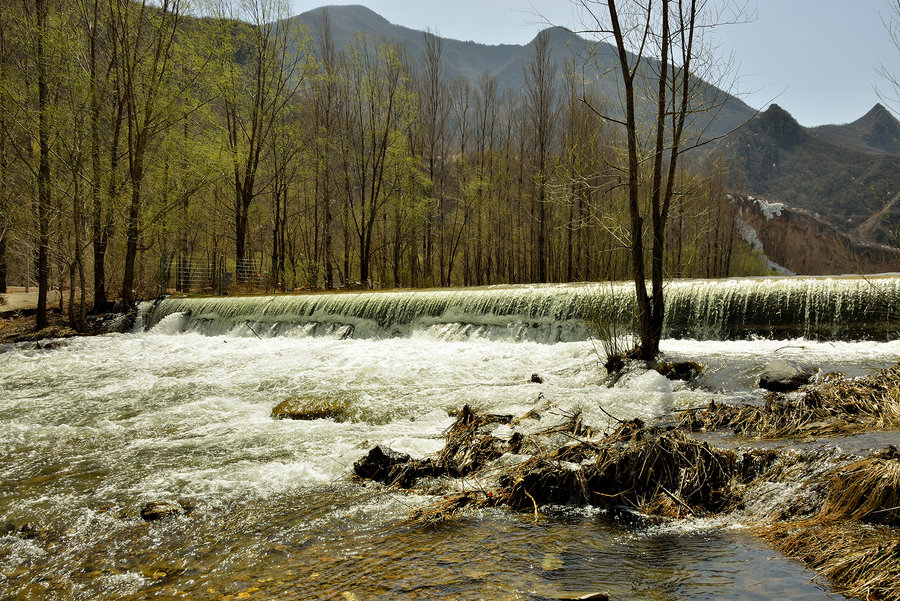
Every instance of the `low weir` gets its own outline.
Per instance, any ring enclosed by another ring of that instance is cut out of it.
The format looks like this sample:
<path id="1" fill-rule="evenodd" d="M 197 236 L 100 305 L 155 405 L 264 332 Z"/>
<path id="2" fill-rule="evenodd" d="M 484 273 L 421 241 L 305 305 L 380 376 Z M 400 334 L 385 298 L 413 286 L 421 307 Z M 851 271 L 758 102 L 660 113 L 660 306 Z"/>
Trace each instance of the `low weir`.
<path id="1" fill-rule="evenodd" d="M 546 342 L 586 340 L 600 330 L 627 324 L 633 316 L 633 285 L 621 283 L 594 283 L 522 285 L 473 288 L 235 297 L 166 298 L 142 314 L 143 326 L 218 335 L 243 327 L 257 336 L 303 335 L 363 338 L 403 337 L 423 333 L 443 339 L 478 337 Z M 712 340 L 728 340 L 758 337 L 779 339 L 804 338 L 815 340 L 888 340 L 896 338 L 900 329 L 900 275 L 889 274 L 875 276 L 742 278 L 721 280 L 676 280 L 665 283 L 666 308 L 664 337 Z"/>

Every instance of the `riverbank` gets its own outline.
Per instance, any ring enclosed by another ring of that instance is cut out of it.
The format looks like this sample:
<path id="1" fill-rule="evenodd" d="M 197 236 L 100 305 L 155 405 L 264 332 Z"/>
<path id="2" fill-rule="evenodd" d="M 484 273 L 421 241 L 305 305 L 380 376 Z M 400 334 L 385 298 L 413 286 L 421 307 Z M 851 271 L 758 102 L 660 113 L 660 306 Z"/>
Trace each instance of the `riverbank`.
<path id="1" fill-rule="evenodd" d="M 60 314 L 58 310 L 48 310 L 48 326 L 40 330 L 35 330 L 35 323 L 34 310 L 26 308 L 17 311 L 4 313 L 0 318 L 0 344 L 27 342 L 36 342 L 47 339 L 56 338 L 66 338 L 88 334 L 77 332 L 69 326 L 67 317 Z"/>
<path id="2" fill-rule="evenodd" d="M 39 343 L 48 339 L 70 338 L 76 336 L 91 336 L 116 331 L 117 323 L 122 321 L 123 313 L 108 313 L 100 315 L 88 315 L 85 324 L 79 329 L 73 328 L 68 315 L 59 309 L 59 291 L 51 291 L 48 296 L 47 327 L 37 331 L 35 321 L 37 302 L 37 289 L 32 287 L 27 292 L 21 287 L 9 287 L 7 293 L 0 295 L 0 344 L 31 342 Z"/>
<path id="3" fill-rule="evenodd" d="M 65 316 L 56 308 L 48 308 L 48 327 L 40 331 L 35 331 L 35 318 L 38 296 L 37 287 L 31 287 L 27 290 L 23 287 L 8 287 L 6 293 L 0 294 L 0 343 L 11 343 L 37 341 L 49 338 L 61 338 L 74 336 L 79 334 L 71 329 Z M 58 291 L 52 291 L 48 297 L 48 304 L 55 304 L 58 308 L 59 296 Z"/>

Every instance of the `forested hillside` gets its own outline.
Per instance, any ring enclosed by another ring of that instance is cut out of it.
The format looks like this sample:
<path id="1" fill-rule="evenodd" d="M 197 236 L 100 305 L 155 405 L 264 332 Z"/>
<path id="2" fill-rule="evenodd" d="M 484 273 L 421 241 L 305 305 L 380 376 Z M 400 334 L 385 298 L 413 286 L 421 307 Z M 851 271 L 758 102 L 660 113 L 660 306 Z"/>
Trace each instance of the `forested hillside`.
<path id="1" fill-rule="evenodd" d="M 126 0 L 40 0 L 0 4 L 0 288 L 45 280 L 71 291 L 84 310 L 118 297 L 128 302 L 169 289 L 216 290 L 223 284 L 284 290 L 370 286 L 437 286 L 627 278 L 630 274 L 626 210 L 621 173 L 611 167 L 624 146 L 617 125 L 599 116 L 607 104 L 605 77 L 586 78 L 573 54 L 561 51 L 552 29 L 518 52 L 522 58 L 509 63 L 513 47 L 498 47 L 498 61 L 524 84 L 514 89 L 500 72 L 459 73 L 453 68 L 462 49 L 429 33 L 410 33 L 416 52 L 378 35 L 338 36 L 328 9 L 288 20 L 270 0 L 220 4 L 220 11 L 197 19 L 182 0 L 143 4 Z M 761 272 L 763 264 L 738 235 L 736 208 L 726 199 L 727 168 L 712 157 L 684 170 L 671 214 L 666 272 L 671 277 L 712 277 Z"/>

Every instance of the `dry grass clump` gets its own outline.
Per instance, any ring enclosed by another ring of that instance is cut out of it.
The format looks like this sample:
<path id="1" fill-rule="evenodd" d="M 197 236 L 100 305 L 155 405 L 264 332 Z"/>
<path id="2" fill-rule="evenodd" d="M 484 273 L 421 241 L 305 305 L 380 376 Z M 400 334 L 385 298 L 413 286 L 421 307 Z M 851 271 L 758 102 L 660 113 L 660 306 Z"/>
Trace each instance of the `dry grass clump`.
<path id="1" fill-rule="evenodd" d="M 491 505 L 493 500 L 491 496 L 474 491 L 465 491 L 445 496 L 439 503 L 425 508 L 414 509 L 405 523 L 412 525 L 429 526 L 435 526 L 456 518 L 465 510 L 486 505 Z"/>
<path id="2" fill-rule="evenodd" d="M 900 601 L 900 533 L 895 529 L 868 527 L 855 522 L 842 521 L 813 525 L 780 524 L 758 532 L 764 538 L 786 555 L 797 558 L 809 567 L 826 577 L 838 592 L 860 599 L 886 601 Z"/>
<path id="3" fill-rule="evenodd" d="M 743 453 L 728 449 L 719 449 L 672 428 L 647 427 L 639 420 L 624 422 L 611 435 L 598 439 L 580 437 L 590 433 L 590 428 L 584 425 L 578 412 L 567 413 L 563 422 L 526 438 L 518 433 L 507 442 L 480 431 L 488 424 L 509 422 L 508 416 L 480 415 L 465 405 L 446 434 L 447 443 L 434 459 L 414 460 L 408 456 L 377 448 L 355 465 L 357 475 L 407 489 L 423 476 L 463 477 L 475 473 L 496 479 L 497 489 L 480 497 L 477 505 L 507 505 L 515 509 L 532 510 L 546 504 L 563 504 L 628 507 L 647 514 L 679 517 L 717 513 L 741 504 L 740 488 L 772 465 L 773 453 L 766 451 Z M 421 523 L 438 523 L 473 503 L 474 498 L 466 494 L 448 497 L 434 507 L 417 512 L 414 521 Z M 527 439 L 535 455 L 514 466 L 496 467 L 492 462 L 507 452 L 517 452 Z M 555 448 L 537 439 L 555 440 L 561 436 L 567 441 Z"/>
<path id="4" fill-rule="evenodd" d="M 880 452 L 869 456 L 835 471 L 832 475 L 828 492 L 823 510 L 816 519 L 820 521 L 832 521 L 843 519 L 862 521 L 896 527 L 900 525 L 900 451 L 893 445 Z"/>
<path id="5" fill-rule="evenodd" d="M 445 433 L 446 443 L 436 459 L 436 463 L 444 467 L 449 475 L 456 477 L 463 476 L 478 470 L 489 462 L 499 457 L 509 450 L 509 444 L 489 434 L 482 434 L 482 428 L 491 424 L 512 422 L 512 416 L 475 413 L 468 404 L 459 411 L 456 420 Z"/>
<path id="6" fill-rule="evenodd" d="M 768 394 L 764 406 L 753 405 L 725 406 L 712 403 L 704 409 L 693 409 L 680 413 L 680 425 L 690 431 L 730 429 L 738 434 L 753 435 L 766 438 L 776 438 L 800 436 L 820 436 L 853 433 L 867 430 L 900 427 L 900 363 L 866 377 L 852 380 L 833 374 L 820 383 L 809 387 L 799 395 Z"/>
<path id="7" fill-rule="evenodd" d="M 754 469 L 748 469 L 751 460 L 731 450 L 717 449 L 704 442 L 698 441 L 677 430 L 659 432 L 646 437 L 635 437 L 625 442 L 615 436 L 574 447 L 581 453 L 592 450 L 592 457 L 577 464 L 560 461 L 556 457 L 571 457 L 572 451 L 557 453 L 554 458 L 534 457 L 500 479 L 499 499 L 513 508 L 526 509 L 550 503 L 604 506 L 627 506 L 649 514 L 679 517 L 720 512 L 739 501 L 735 494 L 735 486 L 756 473 Z"/>
<path id="8" fill-rule="evenodd" d="M 831 474 L 824 504 L 817 515 L 799 521 L 775 524 L 759 530 L 760 535 L 787 555 L 797 558 L 829 579 L 840 592 L 861 599 L 900 601 L 900 532 L 897 528 L 900 523 L 900 451 L 893 445 L 882 451 L 835 470 Z"/>
<path id="9" fill-rule="evenodd" d="M 848 416 L 849 420 L 864 422 L 871 428 L 887 428 L 900 426 L 900 363 L 863 378 L 849 380 L 835 377 L 826 379 L 823 383 L 809 388 L 804 396 L 807 405 L 833 415 Z"/>
<path id="10" fill-rule="evenodd" d="M 358 475 L 406 488 L 423 476 L 460 477 L 475 473 L 477 487 L 444 496 L 436 505 L 413 512 L 408 523 L 431 526 L 441 524 L 475 508 L 504 505 L 537 514 L 541 506 L 549 504 L 587 505 L 633 509 L 643 514 L 671 518 L 721 514 L 750 504 L 754 494 L 759 500 L 774 483 L 797 480 L 808 493 L 780 501 L 760 511 L 757 533 L 787 555 L 798 558 L 830 580 L 838 591 L 863 599 L 900 601 L 900 451 L 894 446 L 829 472 L 818 453 L 785 454 L 775 450 L 740 451 L 715 447 L 676 427 L 647 427 L 639 419 L 621 423 L 614 433 L 595 440 L 577 412 L 565 413 L 563 422 L 526 437 L 518 433 L 506 442 L 482 431 L 486 425 L 511 422 L 511 416 L 479 415 L 466 405 L 446 433 L 447 444 L 435 459 L 414 460 L 407 456 L 377 447 L 355 466 Z M 856 414 L 874 415 L 876 402 L 883 416 L 883 400 L 900 374 L 900 368 L 893 368 L 862 384 L 848 383 L 858 397 L 839 401 L 831 390 L 789 400 L 791 411 L 768 411 L 780 416 L 778 432 L 789 423 L 804 423 L 802 414 L 816 398 L 822 408 L 855 407 Z M 692 415 L 703 423 L 750 423 L 756 413 L 748 408 L 710 406 L 707 415 Z M 503 453 L 518 451 L 526 441 L 535 454 L 522 463 L 495 462 Z"/>

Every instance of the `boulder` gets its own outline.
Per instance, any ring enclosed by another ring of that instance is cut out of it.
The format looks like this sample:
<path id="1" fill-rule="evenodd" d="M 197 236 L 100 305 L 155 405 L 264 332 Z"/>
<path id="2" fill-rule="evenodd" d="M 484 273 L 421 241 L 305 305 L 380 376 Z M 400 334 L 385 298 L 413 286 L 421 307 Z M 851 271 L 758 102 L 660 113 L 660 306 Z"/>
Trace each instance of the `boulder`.
<path id="1" fill-rule="evenodd" d="M 770 362 L 763 369 L 759 381 L 759 387 L 768 390 L 776 392 L 787 392 L 796 390 L 809 383 L 817 370 L 812 367 L 800 364 L 790 360 L 779 360 Z"/>

